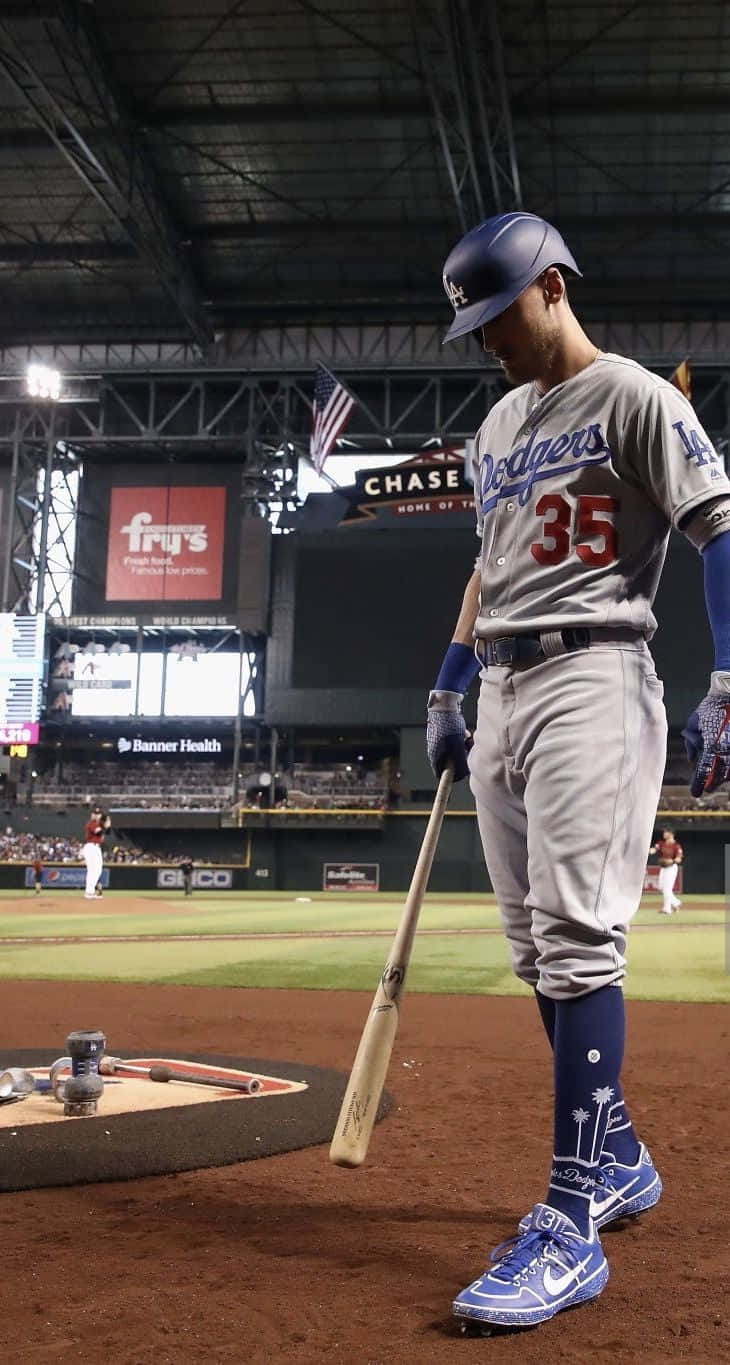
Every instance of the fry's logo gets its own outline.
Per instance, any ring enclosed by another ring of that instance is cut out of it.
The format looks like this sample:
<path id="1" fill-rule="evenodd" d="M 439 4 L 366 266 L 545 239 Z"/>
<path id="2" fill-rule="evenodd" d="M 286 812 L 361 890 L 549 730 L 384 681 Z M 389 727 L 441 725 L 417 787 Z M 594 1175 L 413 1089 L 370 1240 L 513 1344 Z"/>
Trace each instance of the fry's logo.
<path id="1" fill-rule="evenodd" d="M 164 553 L 173 556 L 179 555 L 184 545 L 192 552 L 199 553 L 207 550 L 208 544 L 207 527 L 205 523 L 184 525 L 162 524 L 154 524 L 152 514 L 143 510 L 132 516 L 128 525 L 121 527 L 121 534 L 129 537 L 129 553 L 148 553 L 157 546 Z"/>

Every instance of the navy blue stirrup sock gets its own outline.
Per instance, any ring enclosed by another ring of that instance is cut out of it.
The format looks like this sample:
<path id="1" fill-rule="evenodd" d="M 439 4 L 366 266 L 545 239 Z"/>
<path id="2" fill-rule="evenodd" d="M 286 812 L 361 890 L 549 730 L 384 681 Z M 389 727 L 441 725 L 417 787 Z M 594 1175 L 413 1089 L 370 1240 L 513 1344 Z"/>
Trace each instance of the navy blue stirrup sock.
<path id="1" fill-rule="evenodd" d="M 588 1236 L 591 1226 L 591 1199 L 600 1157 L 618 1087 L 625 1042 L 625 1015 L 623 994 L 620 988 L 609 985 L 579 998 L 555 1001 L 554 1069 L 555 1085 L 555 1134 L 553 1162 L 546 1202 L 569 1216 L 584 1235 Z"/>
<path id="2" fill-rule="evenodd" d="M 610 1109 L 608 1125 L 602 1155 L 611 1156 L 619 1163 L 630 1166 L 635 1164 L 639 1156 L 639 1144 L 629 1116 L 620 1082 L 617 1082 L 614 1100 Z M 536 990 L 535 994 L 538 1007 L 547 1037 L 552 1048 L 554 1044 L 556 1002 Z"/>

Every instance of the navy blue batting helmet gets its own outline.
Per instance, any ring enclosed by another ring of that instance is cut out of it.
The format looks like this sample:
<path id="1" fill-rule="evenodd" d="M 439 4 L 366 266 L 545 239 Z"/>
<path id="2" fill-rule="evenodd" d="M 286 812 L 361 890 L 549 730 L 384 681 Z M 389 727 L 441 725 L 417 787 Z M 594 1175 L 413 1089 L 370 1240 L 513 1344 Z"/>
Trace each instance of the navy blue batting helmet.
<path id="1" fill-rule="evenodd" d="M 556 228 L 538 216 L 524 212 L 512 212 L 487 219 L 465 235 L 449 254 L 443 270 L 443 285 L 455 311 L 455 318 L 444 339 L 449 341 L 476 329 L 499 315 L 547 268 L 554 265 L 565 266 L 580 277 L 580 271 L 573 256 Z"/>

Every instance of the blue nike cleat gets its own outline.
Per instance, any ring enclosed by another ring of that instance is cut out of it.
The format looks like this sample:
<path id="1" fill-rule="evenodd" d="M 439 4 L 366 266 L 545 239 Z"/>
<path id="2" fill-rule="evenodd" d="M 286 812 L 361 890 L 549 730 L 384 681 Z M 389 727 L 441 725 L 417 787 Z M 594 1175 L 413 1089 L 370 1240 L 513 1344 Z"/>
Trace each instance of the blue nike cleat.
<path id="1" fill-rule="evenodd" d="M 452 1313 L 460 1318 L 507 1327 L 529 1327 L 548 1320 L 564 1309 L 575 1306 L 600 1294 L 609 1277 L 609 1269 L 595 1227 L 589 1237 L 583 1237 L 569 1217 L 539 1202 L 527 1218 L 528 1228 L 502 1244 L 492 1254 L 493 1267 L 459 1294 L 452 1304 Z"/>
<path id="2" fill-rule="evenodd" d="M 639 1159 L 635 1165 L 629 1166 L 618 1163 L 610 1156 L 603 1156 L 595 1176 L 595 1187 L 591 1196 L 590 1215 L 597 1230 L 612 1222 L 637 1214 L 655 1205 L 660 1199 L 664 1187 L 645 1144 L 641 1143 L 639 1147 Z M 518 1224 L 518 1233 L 527 1231 L 532 1220 L 529 1213 Z"/>
<path id="3" fill-rule="evenodd" d="M 637 1164 L 631 1166 L 623 1165 L 610 1158 L 602 1158 L 596 1177 L 596 1186 L 591 1197 L 591 1216 L 597 1229 L 615 1220 L 637 1214 L 655 1205 L 660 1199 L 663 1187 L 662 1182 L 645 1145 L 641 1142 Z"/>

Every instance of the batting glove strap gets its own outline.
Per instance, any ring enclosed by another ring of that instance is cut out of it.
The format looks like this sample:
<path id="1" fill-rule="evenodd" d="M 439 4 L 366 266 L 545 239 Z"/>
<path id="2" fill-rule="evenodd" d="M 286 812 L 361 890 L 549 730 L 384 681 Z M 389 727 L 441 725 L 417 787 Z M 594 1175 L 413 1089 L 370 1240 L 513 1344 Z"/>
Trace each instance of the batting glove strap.
<path id="1" fill-rule="evenodd" d="M 428 703 L 429 710 L 435 710 L 445 712 L 460 712 L 463 694 L 459 692 L 440 689 L 435 689 L 429 694 Z"/>
<path id="2" fill-rule="evenodd" d="M 698 759 L 691 787 L 692 796 L 697 797 L 715 790 L 730 778 L 730 693 L 718 694 L 711 691 L 700 704 L 696 713 L 696 726 L 690 730 L 691 737 L 696 740 L 698 730 L 701 747 L 693 756 Z"/>
<path id="3" fill-rule="evenodd" d="M 718 670 L 711 673 L 711 678 L 710 695 L 730 698 L 730 672 L 722 670 Z"/>
<path id="4" fill-rule="evenodd" d="M 469 775 L 467 748 L 471 741 L 467 735 L 465 722 L 459 706 L 455 708 L 443 709 L 429 706 L 426 733 L 426 745 L 429 762 L 438 779 L 449 762 L 454 764 L 454 780 L 458 781 Z"/>

